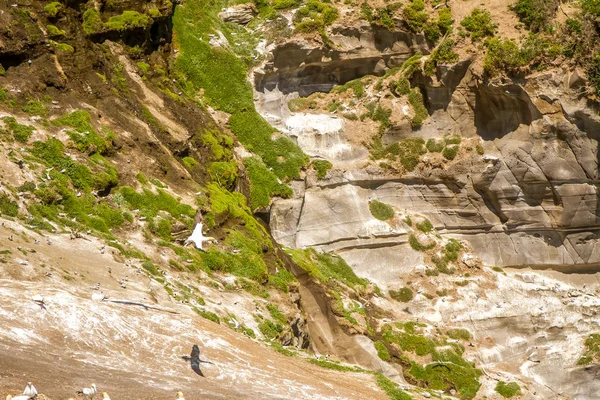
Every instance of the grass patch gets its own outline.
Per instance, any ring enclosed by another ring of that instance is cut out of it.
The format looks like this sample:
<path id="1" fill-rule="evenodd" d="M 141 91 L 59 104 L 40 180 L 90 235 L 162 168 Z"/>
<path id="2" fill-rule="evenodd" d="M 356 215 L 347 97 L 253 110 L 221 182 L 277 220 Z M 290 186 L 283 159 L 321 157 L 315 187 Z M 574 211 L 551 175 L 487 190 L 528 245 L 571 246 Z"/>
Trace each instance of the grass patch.
<path id="1" fill-rule="evenodd" d="M 317 173 L 317 178 L 320 179 L 324 178 L 329 170 L 333 167 L 332 163 L 326 160 L 316 159 L 311 162 L 311 164 Z"/>
<path id="2" fill-rule="evenodd" d="M 250 157 L 243 160 L 250 182 L 250 196 L 249 200 L 250 206 L 253 210 L 262 207 L 267 206 L 273 196 L 279 196 L 285 198 L 291 197 L 293 193 L 292 189 L 278 180 L 277 176 L 264 164 L 260 158 L 256 157 Z"/>
<path id="3" fill-rule="evenodd" d="M 132 11 L 128 10 L 119 15 L 111 17 L 104 25 L 106 29 L 114 31 L 124 31 L 139 28 L 143 28 L 147 27 L 152 20 L 149 16 L 140 13 L 136 11 Z"/>
<path id="4" fill-rule="evenodd" d="M 279 324 L 267 319 L 259 323 L 258 327 L 260 331 L 267 340 L 273 340 L 277 338 L 283 331 L 283 326 Z"/>
<path id="5" fill-rule="evenodd" d="M 414 250 L 419 251 L 426 251 L 434 248 L 436 243 L 432 243 L 425 245 L 419 242 L 419 241 L 413 233 L 409 237 L 409 244 Z"/>
<path id="6" fill-rule="evenodd" d="M 375 376 L 377 385 L 388 395 L 391 400 L 412 400 L 412 397 L 398 387 L 398 385 L 386 377 L 381 373 L 376 373 Z"/>
<path id="7" fill-rule="evenodd" d="M 343 365 L 337 362 L 327 360 L 317 359 L 310 359 L 310 362 L 321 367 L 338 371 L 343 372 L 366 372 L 362 368 L 354 367 Z"/>
<path id="8" fill-rule="evenodd" d="M 511 382 L 507 383 L 503 381 L 499 381 L 495 387 L 495 391 L 505 398 L 509 398 L 522 395 L 520 387 L 517 382 Z"/>
<path id="9" fill-rule="evenodd" d="M 35 130 L 36 129 L 32 126 L 23 125 L 18 123 L 15 118 L 11 117 L 4 117 L 2 119 L 12 134 L 14 139 L 18 142 L 23 143 L 27 143 L 30 138 Z"/>
<path id="10" fill-rule="evenodd" d="M 336 93 L 343 93 L 351 89 L 356 97 L 360 98 L 364 96 L 365 87 L 361 77 L 360 78 L 348 82 L 343 85 L 337 86 L 334 87 L 331 92 Z"/>
<path id="11" fill-rule="evenodd" d="M 457 329 L 451 329 L 447 331 L 447 336 L 453 339 L 467 341 L 471 339 L 471 335 L 469 331 L 465 329 L 459 328 L 455 328 Z"/>
<path id="12" fill-rule="evenodd" d="M 362 278 L 357 277 L 352 269 L 341 257 L 328 254 L 322 254 L 318 253 L 313 249 L 307 249 L 305 250 L 290 250 L 289 253 L 296 264 L 320 281 L 327 284 L 331 280 L 337 280 L 351 287 L 366 287 L 367 280 Z"/>
<path id="13" fill-rule="evenodd" d="M 476 8 L 472 10 L 471 14 L 464 18 L 461 22 L 461 24 L 469 34 L 472 40 L 476 41 L 483 38 L 493 36 L 497 26 L 493 21 L 488 10 L 483 10 L 479 8 Z"/>
<path id="14" fill-rule="evenodd" d="M 378 357 L 384 361 L 388 361 L 392 358 L 391 357 L 384 342 L 380 341 L 375 341 L 374 345 L 377 351 Z"/>
<path id="15" fill-rule="evenodd" d="M 28 100 L 22 108 L 22 111 L 30 115 L 37 116 L 46 116 L 48 112 L 47 106 L 40 100 L 36 100 L 30 99 L 32 100 Z"/>
<path id="16" fill-rule="evenodd" d="M 577 360 L 577 365 L 586 365 L 593 362 L 597 362 L 600 358 L 600 334 L 596 333 L 589 335 L 586 339 L 584 343 L 586 350 L 584 354 Z"/>
<path id="17" fill-rule="evenodd" d="M 426 218 L 424 218 L 422 222 L 416 224 L 417 229 L 425 233 L 431 232 L 433 230 L 433 226 L 430 221 Z"/>
<path id="18" fill-rule="evenodd" d="M 206 319 L 214 322 L 218 324 L 220 324 L 220 319 L 218 315 L 213 312 L 205 310 L 202 310 L 198 308 L 194 307 L 192 307 L 195 312 L 202 317 Z"/>
<path id="19" fill-rule="evenodd" d="M 402 302 L 407 302 L 411 301 L 414 297 L 414 293 L 411 289 L 407 287 L 404 287 L 397 290 L 398 291 L 391 290 L 389 291 L 390 295 L 391 298 L 397 301 Z"/>
<path id="20" fill-rule="evenodd" d="M 377 200 L 369 201 L 369 209 L 373 217 L 380 220 L 385 221 L 391 218 L 395 215 L 394 209 L 389 205 L 385 203 L 381 202 Z"/>
<path id="21" fill-rule="evenodd" d="M 0 214 L 5 215 L 11 217 L 15 217 L 18 215 L 19 205 L 10 198 L 7 193 L 3 192 L 0 195 Z"/>

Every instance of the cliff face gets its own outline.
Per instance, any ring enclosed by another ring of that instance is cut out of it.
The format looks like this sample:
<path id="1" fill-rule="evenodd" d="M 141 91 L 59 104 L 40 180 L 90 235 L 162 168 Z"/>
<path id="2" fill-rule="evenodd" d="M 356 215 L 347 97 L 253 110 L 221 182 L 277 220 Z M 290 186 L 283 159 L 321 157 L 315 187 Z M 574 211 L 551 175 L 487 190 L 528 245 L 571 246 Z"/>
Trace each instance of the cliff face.
<path id="1" fill-rule="evenodd" d="M 572 87 L 573 73 L 559 69 L 535 74 L 518 83 L 508 82 L 486 83 L 472 73 L 466 61 L 432 77 L 414 75 L 412 85 L 422 90 L 431 118 L 418 132 L 411 132 L 410 127 L 391 124 L 382 140 L 389 143 L 408 137 L 432 138 L 455 134 L 472 141 L 467 147 L 480 143 L 482 155 L 466 147 L 450 165 L 440 166 L 428 154 L 422 158 L 416 170 L 402 175 L 391 174 L 369 165 L 366 156 L 348 166 L 348 153 L 331 154 L 331 144 L 345 145 L 357 153 L 360 147 L 343 138 L 344 132 L 353 122 L 343 118 L 337 119 L 330 130 L 316 133 L 318 138 L 307 143 L 306 137 L 316 137 L 309 127 L 291 132 L 307 152 L 324 157 L 333 163 L 334 169 L 322 180 L 306 179 L 295 199 L 276 201 L 271 212 L 271 228 L 278 241 L 292 247 L 314 246 L 347 254 L 386 252 L 389 246 L 407 247 L 407 230 L 376 224 L 368 208 L 369 199 L 377 199 L 392 205 L 398 210 L 418 211 L 427 217 L 441 233 L 468 240 L 479 257 L 488 265 L 510 266 L 533 265 L 584 265 L 600 261 L 596 250 L 598 221 L 597 184 L 598 168 L 597 139 L 597 114 L 594 107 L 579 99 Z M 343 61 L 322 61 L 321 70 L 344 70 Z M 312 83 L 306 80 L 297 84 L 294 90 L 301 95 Z M 295 117 L 280 113 L 284 125 Z M 279 52 L 286 53 L 288 46 L 274 49 L 274 60 Z M 328 85 L 345 82 L 332 75 Z M 382 58 L 392 49 L 387 46 L 381 53 Z M 267 102 L 271 94 L 265 89 Z M 256 88 L 262 99 L 261 86 Z"/>

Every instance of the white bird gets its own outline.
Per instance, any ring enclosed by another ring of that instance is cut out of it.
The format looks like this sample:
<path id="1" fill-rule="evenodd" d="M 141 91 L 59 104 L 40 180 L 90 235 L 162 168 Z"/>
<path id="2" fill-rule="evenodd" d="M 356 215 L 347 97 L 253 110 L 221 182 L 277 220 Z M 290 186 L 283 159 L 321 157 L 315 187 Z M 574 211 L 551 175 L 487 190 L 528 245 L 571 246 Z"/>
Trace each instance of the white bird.
<path id="1" fill-rule="evenodd" d="M 103 400 L 111 400 L 107 392 L 103 392 L 102 394 L 103 398 Z"/>
<path id="2" fill-rule="evenodd" d="M 93 398 L 97 393 L 96 386 L 93 382 L 91 385 L 92 386 L 88 388 L 84 388 L 76 393 L 79 394 L 77 395 L 84 396 L 89 399 L 93 399 Z"/>
<path id="3" fill-rule="evenodd" d="M 195 247 L 200 250 L 203 250 L 203 242 L 210 241 L 215 241 L 214 237 L 210 237 L 204 236 L 204 235 L 202 231 L 203 224 L 201 223 L 197 223 L 193 231 L 191 236 L 187 239 L 186 244 L 190 243 L 190 242 L 194 243 Z"/>
<path id="4" fill-rule="evenodd" d="M 101 292 L 99 293 L 93 293 L 91 297 L 92 300 L 95 301 L 103 301 L 105 298 L 105 294 Z"/>
<path id="5" fill-rule="evenodd" d="M 28 395 L 31 397 L 36 396 L 38 393 L 34 386 L 29 381 L 26 387 L 23 392 L 24 395 Z M 42 305 L 43 303 L 43 297 L 39 295 L 35 294 L 34 293 L 34 301 L 39 301 L 35 299 L 36 295 L 37 296 L 42 299 L 41 300 Z"/>
<path id="6" fill-rule="evenodd" d="M 180 390 L 180 392 L 177 392 L 177 396 L 176 399 L 179 400 L 185 400 L 183 396 L 183 394 Z"/>
<path id="7" fill-rule="evenodd" d="M 43 296 L 42 296 L 35 291 L 34 292 L 32 298 L 33 301 L 40 304 L 44 304 L 44 300 Z M 32 387 L 31 382 L 29 382 L 26 389 L 30 387 L 31 385 Z M 24 392 L 24 394 L 29 394 L 25 392 Z M 35 388 L 32 389 L 35 390 Z"/>

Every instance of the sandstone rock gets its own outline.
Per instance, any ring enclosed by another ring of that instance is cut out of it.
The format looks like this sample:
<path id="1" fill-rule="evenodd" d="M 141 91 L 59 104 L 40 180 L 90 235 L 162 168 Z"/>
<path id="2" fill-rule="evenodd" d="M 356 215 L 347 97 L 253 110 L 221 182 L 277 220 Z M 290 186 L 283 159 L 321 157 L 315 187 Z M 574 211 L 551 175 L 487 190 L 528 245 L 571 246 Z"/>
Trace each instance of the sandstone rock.
<path id="1" fill-rule="evenodd" d="M 252 19 L 258 12 L 256 8 L 253 3 L 246 3 L 244 4 L 240 4 L 230 7 L 219 13 L 219 17 L 226 22 L 232 22 L 244 25 L 250 22 Z"/>

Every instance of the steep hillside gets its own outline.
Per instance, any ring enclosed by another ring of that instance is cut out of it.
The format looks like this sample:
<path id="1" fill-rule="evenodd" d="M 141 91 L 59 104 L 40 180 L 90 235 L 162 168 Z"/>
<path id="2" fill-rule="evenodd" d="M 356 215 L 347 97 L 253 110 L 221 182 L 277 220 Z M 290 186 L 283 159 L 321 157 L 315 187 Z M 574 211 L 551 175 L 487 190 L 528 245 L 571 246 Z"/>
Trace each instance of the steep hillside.
<path id="1" fill-rule="evenodd" d="M 92 382 L 115 399 L 168 398 L 183 390 L 186 398 L 418 399 L 597 398 L 598 327 L 598 152 L 600 77 L 599 7 L 592 1 L 562 4 L 544 0 L 422 2 L 256 0 L 253 4 L 233 1 L 11 2 L 0 5 L 0 256 L 0 395 L 17 394 L 31 380 L 44 399 L 65 399 Z M 195 344 L 200 347 L 200 372 L 184 358 Z M 188 240 L 196 228 L 203 232 L 201 250 Z"/>

